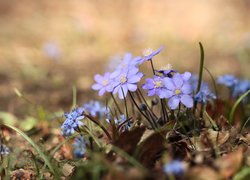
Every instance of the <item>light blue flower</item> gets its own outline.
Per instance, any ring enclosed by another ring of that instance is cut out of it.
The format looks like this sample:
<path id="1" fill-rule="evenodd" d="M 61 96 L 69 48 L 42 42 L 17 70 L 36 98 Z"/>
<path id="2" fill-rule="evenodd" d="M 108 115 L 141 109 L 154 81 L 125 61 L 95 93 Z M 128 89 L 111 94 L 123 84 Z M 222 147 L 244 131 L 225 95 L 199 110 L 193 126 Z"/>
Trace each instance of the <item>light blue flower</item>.
<path id="1" fill-rule="evenodd" d="M 89 103 L 85 103 L 83 106 L 88 113 L 92 116 L 94 117 L 98 117 L 100 118 L 104 117 L 105 114 L 109 113 L 109 108 L 105 106 L 101 103 L 99 101 L 95 101 L 91 100 Z"/>
<path id="2" fill-rule="evenodd" d="M 220 84 L 224 85 L 230 88 L 234 86 L 235 86 L 235 85 L 238 81 L 238 79 L 233 75 L 227 74 L 225 75 L 219 76 L 217 79 L 217 83 Z"/>
<path id="3" fill-rule="evenodd" d="M 112 81 L 113 79 L 112 84 L 114 88 L 113 90 L 113 94 L 117 94 L 118 92 L 118 96 L 120 99 L 124 99 L 129 91 L 133 92 L 137 90 L 137 84 L 141 79 L 143 75 L 136 66 L 132 66 L 128 69 L 127 68 L 123 69 L 118 69 L 114 72 L 111 75 Z"/>
<path id="4" fill-rule="evenodd" d="M 83 137 L 84 136 L 79 136 L 81 137 L 76 137 L 74 140 L 74 145 L 73 143 L 74 152 L 73 150 L 75 157 L 79 158 L 83 158 L 87 150 L 86 149 L 87 142 L 86 141 Z"/>
<path id="5" fill-rule="evenodd" d="M 156 95 L 160 98 L 162 99 L 164 98 L 168 98 L 172 96 L 173 95 L 172 91 L 168 90 L 166 86 L 165 87 L 165 82 L 167 78 L 160 76 L 155 76 L 152 78 L 148 78 L 146 79 L 146 83 L 142 85 L 142 89 L 147 90 L 148 90 L 147 95 L 150 96 Z"/>
<path id="6" fill-rule="evenodd" d="M 180 102 L 184 105 L 189 108 L 193 107 L 193 99 L 191 95 L 192 93 L 192 89 L 191 85 L 188 80 L 190 79 L 191 75 L 191 73 L 187 72 L 183 73 L 185 74 L 181 74 L 177 73 L 173 75 L 173 78 L 166 78 L 166 80 L 164 80 L 164 84 L 167 89 L 170 90 L 170 97 L 168 97 L 168 106 L 173 110 L 177 108 L 180 103 Z"/>
<path id="7" fill-rule="evenodd" d="M 200 90 L 195 96 L 195 98 L 194 96 L 195 101 L 200 103 L 205 104 L 210 100 L 216 99 L 216 98 L 215 94 L 211 92 L 207 83 L 202 82 Z"/>
<path id="8" fill-rule="evenodd" d="M 81 107 L 73 109 L 70 113 L 65 113 L 66 120 L 64 122 L 61 127 L 63 136 L 70 136 L 74 134 L 74 133 L 79 127 L 85 125 L 80 120 L 84 119 L 84 114 L 83 116 L 84 110 L 85 109 Z"/>
<path id="9" fill-rule="evenodd" d="M 163 170 L 166 174 L 178 176 L 178 175 L 182 175 L 185 171 L 185 167 L 183 162 L 178 160 L 174 160 L 168 163 L 163 166 Z"/>
<path id="10" fill-rule="evenodd" d="M 110 77 L 110 73 L 108 72 L 106 72 L 102 77 L 100 74 L 96 74 L 94 77 L 94 78 L 96 82 L 92 87 L 93 90 L 99 91 L 98 94 L 100 96 L 101 96 L 106 92 L 112 92 L 113 88 Z"/>

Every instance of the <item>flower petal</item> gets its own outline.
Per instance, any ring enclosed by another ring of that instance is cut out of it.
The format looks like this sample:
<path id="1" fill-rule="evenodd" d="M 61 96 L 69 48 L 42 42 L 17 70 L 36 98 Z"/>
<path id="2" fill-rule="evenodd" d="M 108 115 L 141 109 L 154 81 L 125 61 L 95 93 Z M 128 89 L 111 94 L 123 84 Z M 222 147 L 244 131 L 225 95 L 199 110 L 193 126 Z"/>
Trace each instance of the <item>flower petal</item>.
<path id="1" fill-rule="evenodd" d="M 168 89 L 174 91 L 176 89 L 175 84 L 174 84 L 172 79 L 168 78 L 164 78 L 163 81 L 164 86 Z"/>
<path id="2" fill-rule="evenodd" d="M 190 108 L 193 107 L 193 98 L 191 96 L 187 95 L 182 95 L 181 99 L 182 105 L 183 103 L 186 107 Z"/>
<path id="3" fill-rule="evenodd" d="M 156 93 L 155 89 L 151 89 L 153 90 L 149 90 L 147 94 L 148 96 L 152 96 L 156 94 Z"/>
<path id="4" fill-rule="evenodd" d="M 96 74 L 94 77 L 94 80 L 99 83 L 102 84 L 103 78 L 100 74 Z"/>
<path id="5" fill-rule="evenodd" d="M 137 85 L 128 83 L 127 86 L 128 90 L 133 92 L 137 90 Z"/>
<path id="6" fill-rule="evenodd" d="M 102 88 L 102 85 L 98 84 L 94 84 L 93 86 L 92 84 L 92 89 L 94 90 L 98 90 Z"/>
<path id="7" fill-rule="evenodd" d="M 136 75 L 132 75 L 134 76 L 129 77 L 128 82 L 131 83 L 136 83 L 140 81 L 141 79 L 141 77 Z"/>
<path id="8" fill-rule="evenodd" d="M 186 72 L 182 74 L 182 77 L 184 81 L 188 81 L 190 79 L 191 75 L 191 73 L 190 72 Z"/>
<path id="9" fill-rule="evenodd" d="M 174 96 L 170 98 L 168 102 L 168 106 L 171 107 L 169 108 L 173 110 L 177 108 L 180 102 L 180 98 L 178 96 Z"/>
<path id="10" fill-rule="evenodd" d="M 187 82 L 184 82 L 184 83 L 180 90 L 181 90 L 182 93 L 187 94 L 191 94 L 192 93 L 192 89 L 191 85 Z"/>
<path id="11" fill-rule="evenodd" d="M 123 92 L 121 87 L 118 92 L 118 96 L 120 99 L 124 99 L 124 97 Z"/>
<path id="12" fill-rule="evenodd" d="M 101 89 L 100 90 L 98 93 L 99 96 L 102 96 L 106 91 L 105 87 L 104 87 Z"/>
<path id="13" fill-rule="evenodd" d="M 172 79 L 173 79 L 174 85 L 175 83 L 176 88 L 178 88 L 178 89 L 182 87 L 183 83 L 183 81 L 182 76 L 178 73 L 174 75 Z"/>

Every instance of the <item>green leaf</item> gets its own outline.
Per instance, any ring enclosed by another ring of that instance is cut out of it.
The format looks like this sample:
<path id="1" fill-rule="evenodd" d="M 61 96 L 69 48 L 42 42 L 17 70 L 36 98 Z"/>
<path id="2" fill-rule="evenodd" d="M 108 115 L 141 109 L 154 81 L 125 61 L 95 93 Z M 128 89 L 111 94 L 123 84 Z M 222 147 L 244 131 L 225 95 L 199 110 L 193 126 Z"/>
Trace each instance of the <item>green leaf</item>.
<path id="1" fill-rule="evenodd" d="M 6 112 L 1 111 L 0 114 L 0 120 L 1 118 L 3 123 L 7 123 L 13 125 L 16 123 L 17 123 L 17 119 L 13 114 Z"/>
<path id="2" fill-rule="evenodd" d="M 23 119 L 20 123 L 20 128 L 25 131 L 28 131 L 32 129 L 37 123 L 37 119 L 36 119 L 32 117 L 27 117 L 27 119 L 26 117 L 24 121 Z"/>
<path id="3" fill-rule="evenodd" d="M 246 180 L 250 178 L 250 167 L 243 167 L 233 178 L 233 180 Z"/>

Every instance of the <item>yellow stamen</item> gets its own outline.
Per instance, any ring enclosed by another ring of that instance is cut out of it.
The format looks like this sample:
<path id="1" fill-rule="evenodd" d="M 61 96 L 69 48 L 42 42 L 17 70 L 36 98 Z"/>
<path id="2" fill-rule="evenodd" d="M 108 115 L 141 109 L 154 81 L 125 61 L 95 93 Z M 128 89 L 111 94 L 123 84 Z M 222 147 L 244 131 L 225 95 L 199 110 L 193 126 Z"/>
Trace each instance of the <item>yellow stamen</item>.
<path id="1" fill-rule="evenodd" d="M 121 83 L 125 83 L 127 80 L 127 78 L 123 75 L 120 76 L 120 81 Z"/>
<path id="2" fill-rule="evenodd" d="M 104 87 L 105 86 L 109 83 L 108 82 L 105 78 L 102 83 L 103 83 Z"/>
<path id="3" fill-rule="evenodd" d="M 155 84 L 156 89 L 157 88 L 162 87 L 162 82 L 160 81 L 156 81 Z"/>
<path id="4" fill-rule="evenodd" d="M 177 95 L 181 93 L 181 90 L 177 89 L 176 88 L 175 93 Z"/>

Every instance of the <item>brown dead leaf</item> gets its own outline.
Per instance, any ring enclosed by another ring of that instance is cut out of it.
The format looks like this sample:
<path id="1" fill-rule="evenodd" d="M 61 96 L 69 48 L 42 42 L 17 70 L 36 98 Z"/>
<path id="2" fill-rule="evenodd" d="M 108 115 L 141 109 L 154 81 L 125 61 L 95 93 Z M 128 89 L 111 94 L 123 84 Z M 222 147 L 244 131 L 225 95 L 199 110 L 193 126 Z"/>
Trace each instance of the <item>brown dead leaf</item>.
<path id="1" fill-rule="evenodd" d="M 158 133 L 154 133 L 147 138 L 141 143 L 139 148 L 137 152 L 137 158 L 144 166 L 149 167 L 153 167 L 155 163 L 156 160 L 159 159 L 160 156 L 162 152 L 165 148 L 163 143 L 164 143 L 165 138 L 163 137 L 166 135 Z"/>
<path id="2" fill-rule="evenodd" d="M 250 145 L 250 134 L 248 133 L 244 135 L 241 135 L 239 138 L 240 143 L 241 142 L 243 142 L 246 143 L 249 147 Z"/>
<path id="3" fill-rule="evenodd" d="M 218 124 L 219 129 L 224 130 L 222 131 L 228 130 L 232 127 L 229 123 L 229 122 L 222 114 L 216 121 L 217 126 Z"/>
<path id="4" fill-rule="evenodd" d="M 133 154 L 137 146 L 137 145 L 141 138 L 145 130 L 145 127 L 136 127 L 136 128 L 130 131 L 124 131 L 118 138 L 114 143 L 114 145 L 120 148 L 126 152 L 130 154 Z"/>
<path id="5" fill-rule="evenodd" d="M 73 173 L 75 169 L 75 167 L 67 163 L 63 165 L 62 170 L 63 175 L 67 177 L 73 174 Z"/>
<path id="6" fill-rule="evenodd" d="M 16 169 L 18 170 L 14 170 L 11 175 L 12 180 L 34 180 L 36 179 L 36 175 L 34 171 L 30 170 L 20 169 Z"/>
<path id="7" fill-rule="evenodd" d="M 198 167 L 194 167 L 189 169 L 186 175 L 185 179 L 192 180 L 222 180 L 222 177 L 217 173 L 216 172 L 216 171 L 209 167 L 205 166 L 200 166 Z"/>
<path id="8" fill-rule="evenodd" d="M 192 143 L 195 145 L 197 150 L 200 151 L 208 151 L 214 148 L 214 147 L 218 147 L 225 143 L 228 139 L 229 139 L 230 135 L 228 131 L 215 131 L 211 129 L 205 129 L 201 132 L 200 136 L 191 138 Z"/>
<path id="9" fill-rule="evenodd" d="M 227 179 L 233 176 L 240 168 L 242 164 L 243 160 L 243 147 L 240 147 L 239 149 L 224 156 L 220 158 L 215 161 L 215 165 L 219 170 L 219 172 L 223 178 Z"/>

